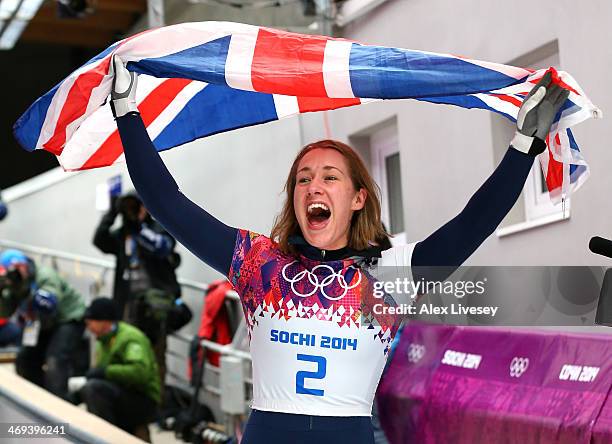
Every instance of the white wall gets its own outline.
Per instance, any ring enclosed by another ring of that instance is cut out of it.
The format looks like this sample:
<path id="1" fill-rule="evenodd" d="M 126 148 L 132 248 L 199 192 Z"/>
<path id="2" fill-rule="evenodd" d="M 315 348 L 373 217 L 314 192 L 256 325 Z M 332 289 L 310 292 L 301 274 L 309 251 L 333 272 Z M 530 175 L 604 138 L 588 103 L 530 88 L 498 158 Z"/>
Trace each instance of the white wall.
<path id="1" fill-rule="evenodd" d="M 282 189 L 292 160 L 301 144 L 298 118 L 281 121 L 198 140 L 178 149 L 165 152 L 162 156 L 183 192 L 189 197 L 221 220 L 231 225 L 269 234 L 274 217 L 280 209 L 282 202 Z M 7 189 L 4 194 L 8 202 L 10 214 L 0 225 L 0 239 L 4 239 L 94 257 L 104 257 L 91 243 L 94 231 L 102 215 L 95 210 L 95 186 L 120 173 L 124 176 L 124 190 L 132 187 L 124 164 L 73 175 L 63 172 L 63 179 L 40 191 L 12 200 L 10 196 L 29 184 L 21 184 L 12 189 Z M 221 277 L 180 246 L 183 259 L 179 272 L 182 277 L 206 283 Z"/>
<path id="2" fill-rule="evenodd" d="M 612 68 L 611 32 L 609 24 L 612 19 L 612 3 L 605 0 L 593 0 L 588 2 L 556 1 L 503 1 L 398 0 L 387 2 L 368 15 L 346 27 L 343 37 L 366 43 L 464 55 L 472 58 L 505 63 L 558 38 L 561 67 L 573 75 L 591 98 L 605 113 L 612 108 L 612 96 L 609 92 L 607 74 Z M 345 140 L 351 135 L 377 122 L 397 116 L 402 165 L 405 173 L 402 178 L 406 227 L 409 241 L 421 239 L 457 213 L 493 169 L 494 159 L 491 143 L 491 121 L 488 111 L 471 111 L 411 101 L 370 104 L 359 109 L 344 109 L 329 113 L 333 136 Z M 608 170 L 612 160 L 612 151 L 608 149 L 612 128 L 605 119 L 588 121 L 576 127 L 574 134 L 591 168 L 591 177 L 580 191 L 573 197 L 570 220 L 500 238 L 493 236 L 470 258 L 473 264 L 561 265 L 610 264 L 607 260 L 591 254 L 586 247 L 592 235 L 612 236 L 612 179 Z M 319 125 L 313 123 L 304 130 L 306 139 L 319 137 Z"/>

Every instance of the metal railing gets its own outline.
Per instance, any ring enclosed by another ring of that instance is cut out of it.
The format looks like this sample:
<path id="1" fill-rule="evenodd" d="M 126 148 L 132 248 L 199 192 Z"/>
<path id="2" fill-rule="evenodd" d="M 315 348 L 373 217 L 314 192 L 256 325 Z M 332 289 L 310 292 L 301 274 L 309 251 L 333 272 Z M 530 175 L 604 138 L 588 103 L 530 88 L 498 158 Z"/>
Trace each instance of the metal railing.
<path id="1" fill-rule="evenodd" d="M 0 239 L 0 247 L 16 249 L 36 254 L 42 257 L 56 258 L 99 267 L 114 270 L 115 266 L 114 261 L 92 258 L 81 255 L 75 254 L 47 248 L 34 246 L 18 242 L 8 240 Z"/>
<path id="2" fill-rule="evenodd" d="M 41 260 L 48 259 L 53 260 L 53 265 L 57 267 L 57 260 L 72 262 L 76 265 L 86 265 L 102 269 L 102 278 L 110 271 L 115 271 L 115 261 L 88 257 L 86 256 L 48 248 L 30 245 L 23 243 L 8 240 L 0 239 L 0 248 L 11 248 L 21 250 L 27 254 L 39 256 Z M 236 349 L 230 345 L 221 345 L 208 340 L 202 340 L 200 343 L 203 348 L 227 356 L 233 356 L 243 361 L 252 362 L 250 353 Z M 178 281 L 182 288 L 204 293 L 208 290 L 209 285 L 189 279 L 179 278 Z M 205 391 L 217 397 L 221 396 L 220 388 L 208 383 L 204 377 L 203 386 Z M 192 338 L 186 334 L 177 332 L 168 336 L 188 345 Z M 168 372 L 173 378 L 179 380 L 185 389 L 189 384 L 186 377 L 182 377 L 175 372 Z M 204 375 L 212 373 L 219 376 L 220 368 L 207 364 Z M 187 359 L 188 353 L 182 355 L 174 350 L 167 350 L 167 354 L 177 359 Z M 234 291 L 229 291 L 226 296 L 235 301 L 240 301 L 238 294 Z M 252 387 L 252 381 L 251 377 L 245 377 L 245 382 Z M 248 400 L 244 401 L 248 406 Z"/>
<path id="3" fill-rule="evenodd" d="M 0 239 L 0 247 L 17 249 L 25 252 L 29 252 L 40 256 L 43 258 L 52 258 L 72 261 L 78 264 L 85 264 L 111 271 L 115 269 L 115 263 L 111 260 L 93 258 L 85 256 L 47 248 L 34 246 L 18 242 Z M 179 284 L 183 287 L 206 292 L 210 288 L 208 284 L 198 282 L 190 279 L 178 278 Z M 238 301 L 240 300 L 238 294 L 234 291 L 229 291 L 226 296 Z"/>

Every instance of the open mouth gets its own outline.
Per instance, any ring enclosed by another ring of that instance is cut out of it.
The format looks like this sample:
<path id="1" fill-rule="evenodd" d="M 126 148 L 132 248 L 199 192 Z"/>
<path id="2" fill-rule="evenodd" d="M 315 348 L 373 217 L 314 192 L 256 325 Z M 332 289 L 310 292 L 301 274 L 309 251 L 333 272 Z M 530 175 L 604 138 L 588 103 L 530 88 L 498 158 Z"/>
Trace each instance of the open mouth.
<path id="1" fill-rule="evenodd" d="M 331 216 L 331 212 L 329 208 L 325 204 L 321 203 L 313 203 L 307 206 L 307 214 L 309 225 L 313 228 L 322 228 L 326 225 L 328 221 Z"/>

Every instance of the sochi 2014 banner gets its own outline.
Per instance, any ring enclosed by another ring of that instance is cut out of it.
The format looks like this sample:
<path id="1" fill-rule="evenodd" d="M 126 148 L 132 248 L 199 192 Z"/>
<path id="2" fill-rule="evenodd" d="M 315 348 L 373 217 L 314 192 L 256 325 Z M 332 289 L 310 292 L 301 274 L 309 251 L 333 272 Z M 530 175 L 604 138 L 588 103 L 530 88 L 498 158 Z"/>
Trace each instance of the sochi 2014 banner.
<path id="1" fill-rule="evenodd" d="M 524 97 L 545 72 L 474 60 L 452 55 L 360 44 L 351 41 L 320 36 L 294 34 L 273 29 L 226 22 L 202 22 L 181 24 L 150 30 L 118 42 L 89 61 L 36 101 L 13 126 L 16 138 L 26 150 L 43 149 L 54 153 L 65 170 L 80 170 L 106 166 L 122 160 L 122 146 L 108 103 L 112 83 L 111 58 L 118 54 L 130 70 L 140 73 L 137 102 L 149 134 L 156 148 L 161 151 L 210 135 L 276 120 L 306 112 L 328 110 L 357 105 L 378 99 L 410 99 L 494 111 L 514 121 Z M 539 157 L 552 199 L 556 200 L 580 186 L 588 175 L 588 169 L 569 128 L 600 113 L 569 73 L 553 71 L 554 81 L 572 92 L 556 119 L 547 142 L 549 149 Z"/>
<path id="2" fill-rule="evenodd" d="M 391 443 L 448 443 L 465 444 L 502 442 L 531 444 L 554 443 L 588 444 L 595 442 L 607 442 L 612 435 L 612 403 L 610 391 L 612 384 L 612 339 L 609 334 L 578 334 L 539 330 L 501 330 L 493 328 L 447 326 L 412 323 L 405 327 L 389 367 L 383 377 L 378 390 L 378 408 L 381 422 Z"/>

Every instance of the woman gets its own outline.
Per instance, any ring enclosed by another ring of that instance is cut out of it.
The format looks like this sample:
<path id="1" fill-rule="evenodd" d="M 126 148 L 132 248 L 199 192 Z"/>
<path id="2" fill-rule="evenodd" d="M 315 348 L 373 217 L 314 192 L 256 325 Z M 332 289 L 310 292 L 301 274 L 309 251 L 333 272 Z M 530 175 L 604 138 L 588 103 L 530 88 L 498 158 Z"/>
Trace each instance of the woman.
<path id="1" fill-rule="evenodd" d="M 111 103 L 120 133 L 131 178 L 144 203 L 154 217 L 179 241 L 206 263 L 227 276 L 240 295 L 251 338 L 254 390 L 252 411 L 242 443 L 372 443 L 371 404 L 398 320 L 374 314 L 372 293 L 373 275 L 379 265 L 403 265 L 400 270 L 422 265 L 458 266 L 491 234 L 517 199 L 536 155 L 545 148 L 544 141 L 556 113 L 567 96 L 562 89 L 550 84 L 550 75 L 546 76 L 528 97 L 519 117 L 517 135 L 501 163 L 460 214 L 424 240 L 413 245 L 397 247 L 381 252 L 371 241 L 381 242 L 387 236 L 380 222 L 380 206 L 374 183 L 359 157 L 347 146 L 339 142 L 326 140 L 305 146 L 292 165 L 286 184 L 287 201 L 272 231 L 272 238 L 227 226 L 193 203 L 182 194 L 151 143 L 135 104 L 136 75 L 127 71 L 122 62 L 114 57 L 115 76 Z M 420 279 L 435 277 L 413 268 Z"/>

